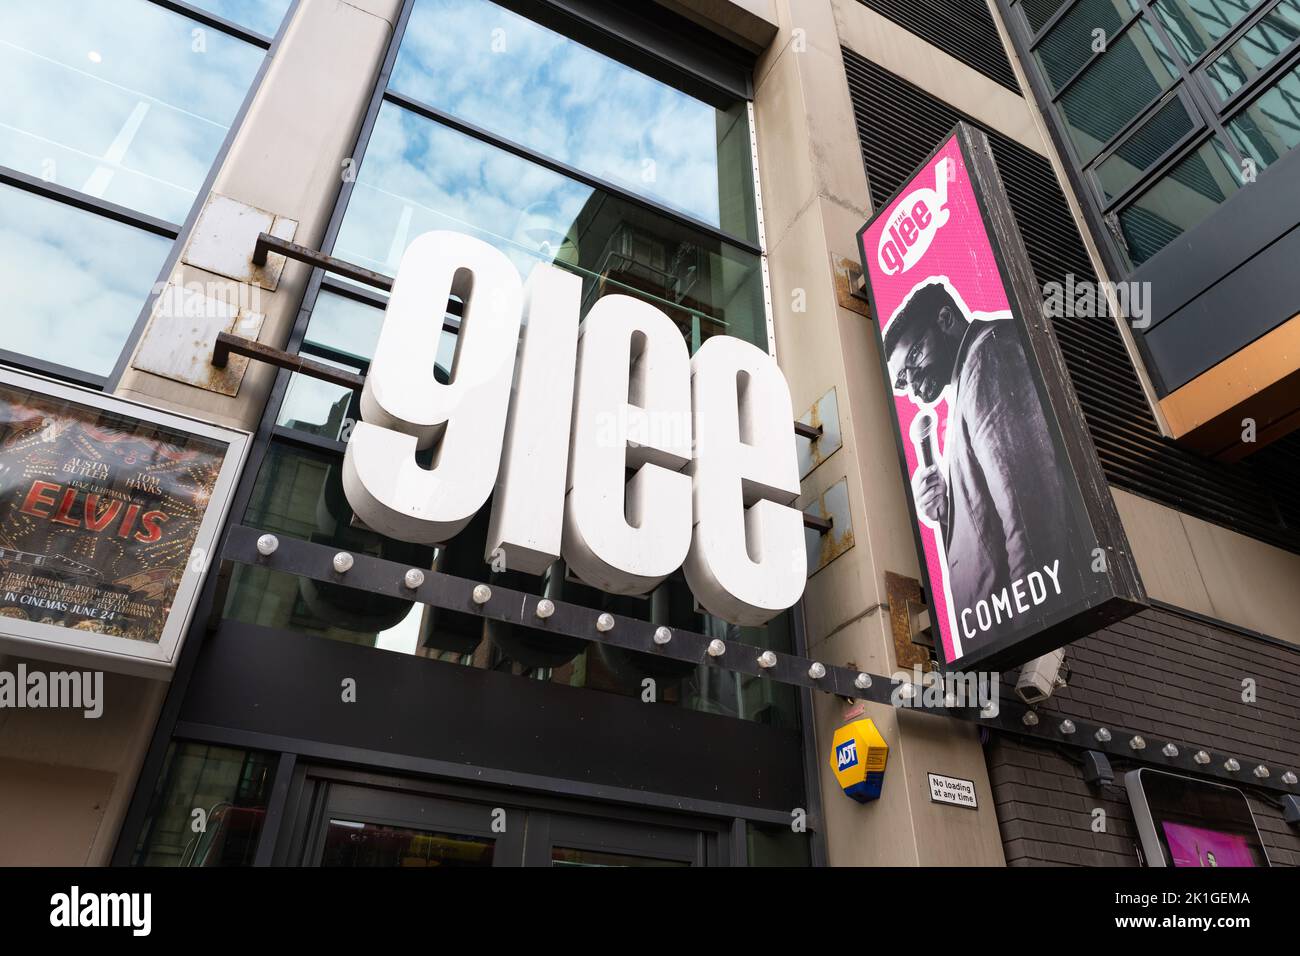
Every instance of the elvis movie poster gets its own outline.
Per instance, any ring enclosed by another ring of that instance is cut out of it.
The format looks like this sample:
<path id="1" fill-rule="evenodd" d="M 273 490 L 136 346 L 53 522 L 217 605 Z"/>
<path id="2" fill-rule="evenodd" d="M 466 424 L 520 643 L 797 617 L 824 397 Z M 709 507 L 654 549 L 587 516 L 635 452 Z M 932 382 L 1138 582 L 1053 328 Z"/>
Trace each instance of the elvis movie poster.
<path id="1" fill-rule="evenodd" d="M 227 444 L 123 416 L 99 407 L 0 382 L 0 630 L 6 618 L 154 644 L 158 643 L 188 564 L 227 452 Z"/>
<path id="2" fill-rule="evenodd" d="M 1081 491 L 1076 470 L 1095 466 L 1095 453 L 1070 455 L 1021 311 L 1038 308 L 1037 322 L 1042 323 L 1040 301 L 1017 302 L 1004 266 L 1007 254 L 988 225 L 984 202 L 1001 183 L 979 182 L 961 126 L 859 232 L 859 242 L 887 383 L 891 388 L 900 455 L 908 485 L 938 660 L 946 667 L 1020 663 L 1073 639 L 1066 623 L 1115 596 L 1108 562 L 1116 533 L 1099 533 Z M 983 135 L 966 128 L 966 134 L 988 150 Z M 1097 626 L 1117 614 L 1092 615 Z"/>

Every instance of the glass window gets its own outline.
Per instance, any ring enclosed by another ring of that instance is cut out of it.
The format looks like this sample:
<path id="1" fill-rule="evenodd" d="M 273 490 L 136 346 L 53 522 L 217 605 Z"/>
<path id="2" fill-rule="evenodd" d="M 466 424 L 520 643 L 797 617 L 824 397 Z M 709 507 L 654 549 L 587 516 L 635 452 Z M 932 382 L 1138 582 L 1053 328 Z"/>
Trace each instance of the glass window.
<path id="1" fill-rule="evenodd" d="M 1164 50 L 1152 27 L 1142 19 L 1118 39 L 1069 86 L 1059 101 L 1069 135 L 1079 154 L 1080 161 L 1086 164 L 1126 125 L 1148 105 L 1173 84 L 1177 74 L 1172 58 Z"/>
<path id="2" fill-rule="evenodd" d="M 584 279 L 583 312 L 603 294 L 617 292 L 639 296 L 658 306 L 678 323 L 693 350 L 711 335 L 726 333 L 767 348 L 767 335 L 759 258 L 629 201 L 579 183 L 389 102 L 380 109 L 335 248 L 335 256 L 393 275 L 408 242 L 429 229 L 450 229 L 472 234 L 502 249 L 526 277 L 535 262 L 552 262 L 578 272 Z"/>
<path id="3" fill-rule="evenodd" d="M 762 824 L 748 823 L 746 827 L 747 834 L 748 864 L 753 867 L 808 867 L 812 866 L 811 853 L 811 836 L 806 832 L 795 832 L 788 826 L 775 826 Z"/>
<path id="4" fill-rule="evenodd" d="M 558 868 L 568 868 L 595 867 L 599 868 L 656 867 L 686 867 L 690 865 L 688 861 L 639 856 L 623 853 L 556 846 L 552 848 L 552 866 Z"/>
<path id="5" fill-rule="evenodd" d="M 252 866 L 263 824 L 276 758 L 273 754 L 179 741 L 171 742 L 133 860 L 133 865 L 201 867 Z"/>
<path id="6" fill-rule="evenodd" d="M 1239 186 L 1231 155 L 1217 139 L 1211 139 L 1180 161 L 1119 213 L 1119 221 L 1131 260 L 1135 266 L 1145 261 L 1218 208 Z"/>
<path id="7" fill-rule="evenodd" d="M 403 37 L 389 88 L 453 115 L 498 136 L 751 241 L 757 238 L 747 110 L 743 101 L 723 111 L 487 0 L 417 0 Z"/>
<path id="8" fill-rule="evenodd" d="M 87 4 L 76 0 L 44 0 L 40 3 L 5 3 L 0 6 L 0 88 L 23 93 L 0 99 L 0 164 L 172 223 L 183 222 L 241 104 L 265 51 L 145 0 Z"/>
<path id="9" fill-rule="evenodd" d="M 1234 25 L 1258 5 L 1259 0 L 1157 0 L 1153 9 L 1180 56 L 1189 64 L 1194 62 L 1220 39 L 1228 34 Z"/>
<path id="10" fill-rule="evenodd" d="M 1093 56 L 1096 45 L 1095 30 L 1102 29 L 1108 41 L 1138 8 L 1135 0 L 1079 0 L 1072 9 L 1057 22 L 1034 51 L 1053 89 L 1058 90 Z"/>
<path id="11" fill-rule="evenodd" d="M 388 650 L 639 698 L 647 675 L 658 682 L 660 702 L 781 726 L 798 727 L 796 690 L 790 686 L 713 667 L 675 661 L 531 629 L 488 622 L 479 617 L 241 564 L 235 568 L 225 610 L 227 618 Z M 440 549 L 400 542 L 354 526 L 341 481 L 341 456 L 272 444 L 256 481 L 244 522 L 250 526 L 416 567 L 429 568 L 632 617 L 719 637 L 728 642 L 792 652 L 788 613 L 760 628 L 740 627 L 698 612 L 680 571 L 647 597 L 618 597 L 566 580 L 562 561 L 545 578 L 513 573 L 490 575 L 483 558 L 490 504 L 452 541 Z"/>
<path id="12" fill-rule="evenodd" d="M 1300 64 L 1284 75 L 1227 124 L 1228 131 L 1244 155 L 1254 160 L 1258 169 L 1268 167 L 1300 142 Z"/>
<path id="13" fill-rule="evenodd" d="M 171 246 L 171 240 L 17 188 L 0 185 L 0 273 L 6 293 L 7 320 L 0 324 L 0 349 L 103 376 L 110 374 Z"/>
<path id="14" fill-rule="evenodd" d="M 1095 172 L 1106 203 L 1115 198 L 1131 187 L 1159 160 L 1194 128 L 1194 123 L 1180 97 L 1175 95 L 1124 139 L 1111 154 L 1097 165 Z"/>
<path id="15" fill-rule="evenodd" d="M 274 37 L 285 14 L 290 6 L 291 0 L 187 0 L 190 4 L 224 19 L 257 32 L 267 37 Z"/>
<path id="16" fill-rule="evenodd" d="M 300 352 L 318 362 L 363 374 L 368 367 L 382 326 L 383 311 L 376 306 L 323 290 L 317 300 Z M 277 417 L 280 426 L 336 440 L 346 440 L 349 423 L 359 419 L 359 403 L 352 389 L 300 374 L 293 374 Z M 436 380 L 448 382 L 455 351 L 457 318 L 448 315 L 444 320 L 434 372 Z"/>
<path id="17" fill-rule="evenodd" d="M 1032 32 L 1037 33 L 1065 3 L 1067 0 L 1023 0 L 1021 5 Z"/>
<path id="18" fill-rule="evenodd" d="M 1273 62 L 1300 38 L 1300 0 L 1283 0 L 1206 67 L 1205 74 L 1220 101 L 1225 101 Z"/>
<path id="19" fill-rule="evenodd" d="M 442 868 L 489 867 L 493 864 L 495 841 L 489 838 L 332 818 L 328 823 L 321 862 L 321 867 L 437 867 Z"/>

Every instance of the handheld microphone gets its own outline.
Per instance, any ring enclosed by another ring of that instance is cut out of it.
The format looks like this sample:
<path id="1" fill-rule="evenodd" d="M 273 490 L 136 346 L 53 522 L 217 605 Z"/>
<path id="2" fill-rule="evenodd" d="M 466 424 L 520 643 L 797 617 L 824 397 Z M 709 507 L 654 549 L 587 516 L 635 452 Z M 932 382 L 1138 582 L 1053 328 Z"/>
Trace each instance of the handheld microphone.
<path id="1" fill-rule="evenodd" d="M 936 456 L 933 440 L 933 434 L 934 416 L 928 413 L 924 413 L 918 416 L 915 428 L 915 435 L 924 467 L 934 466 Z"/>

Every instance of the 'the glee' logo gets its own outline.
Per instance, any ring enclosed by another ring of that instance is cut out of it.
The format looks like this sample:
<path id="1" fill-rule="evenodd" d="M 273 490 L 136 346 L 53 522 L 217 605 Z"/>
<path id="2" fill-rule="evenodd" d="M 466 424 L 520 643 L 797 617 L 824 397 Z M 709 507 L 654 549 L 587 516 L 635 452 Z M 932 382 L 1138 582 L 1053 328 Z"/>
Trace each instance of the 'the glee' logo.
<path id="1" fill-rule="evenodd" d="M 907 195 L 897 204 L 882 233 L 878 248 L 878 262 L 885 274 L 896 275 L 906 271 L 916 264 L 926 252 L 936 233 L 949 219 L 947 205 L 947 186 L 952 167 L 952 159 L 944 158 L 935 165 L 935 189 L 917 189 Z"/>

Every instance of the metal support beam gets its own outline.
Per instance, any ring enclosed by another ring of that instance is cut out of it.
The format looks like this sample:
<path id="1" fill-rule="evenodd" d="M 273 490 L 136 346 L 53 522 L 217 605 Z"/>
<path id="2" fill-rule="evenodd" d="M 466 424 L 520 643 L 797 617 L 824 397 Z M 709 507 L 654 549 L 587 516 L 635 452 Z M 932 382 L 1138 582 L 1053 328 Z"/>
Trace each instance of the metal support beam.
<path id="1" fill-rule="evenodd" d="M 391 277 L 324 254 L 318 251 L 263 232 L 258 236 L 252 258 L 253 264 L 260 267 L 266 265 L 268 253 L 274 253 L 379 289 L 385 292 L 391 292 L 393 281 Z"/>
<path id="2" fill-rule="evenodd" d="M 804 438 L 811 441 L 815 441 L 822 437 L 824 430 L 823 425 L 812 425 L 796 420 L 794 423 L 794 430 L 797 436 Z"/>
<path id="3" fill-rule="evenodd" d="M 220 332 L 215 342 L 211 363 L 214 367 L 223 368 L 227 366 L 230 354 L 238 354 L 246 357 L 341 386 L 357 390 L 364 385 L 364 377 L 356 373 L 317 362 L 297 354 L 287 352 L 226 332 Z"/>
<path id="4" fill-rule="evenodd" d="M 280 536 L 271 554 L 265 556 L 256 549 L 261 530 L 235 525 L 228 532 L 222 559 L 465 613 L 534 629 L 606 644 L 654 656 L 706 666 L 930 715 L 959 719 L 1043 743 L 1101 752 L 1137 763 L 1286 794 L 1300 794 L 1300 784 L 1282 782 L 1283 773 L 1296 769 L 1269 765 L 1263 760 L 1173 740 L 1153 731 L 1142 732 L 1030 708 L 1011 696 L 998 700 L 996 713 L 984 717 L 978 707 L 946 706 L 943 692 L 923 685 L 898 683 L 887 677 L 826 665 L 817 671 L 811 659 L 777 652 L 762 663 L 763 648 L 734 642 L 724 643 L 720 654 L 709 653 L 714 637 L 672 628 L 667 643 L 657 643 L 654 623 L 613 614 L 613 627 L 603 632 L 596 627 L 601 610 L 553 600 L 553 613 L 542 619 L 536 613 L 541 596 L 494 585 L 476 601 L 474 591 L 484 583 L 422 568 L 424 579 L 418 588 L 408 588 L 403 580 L 409 566 L 361 554 L 353 554 L 353 565 L 345 574 L 334 571 L 335 548 Z M 1267 767 L 1267 777 L 1256 776 L 1257 767 Z"/>

